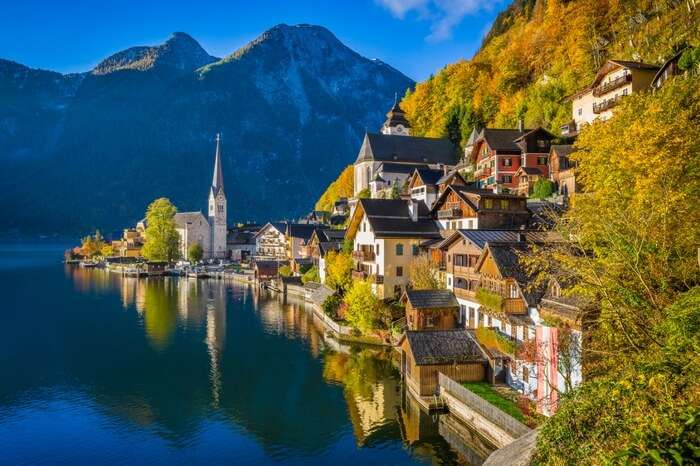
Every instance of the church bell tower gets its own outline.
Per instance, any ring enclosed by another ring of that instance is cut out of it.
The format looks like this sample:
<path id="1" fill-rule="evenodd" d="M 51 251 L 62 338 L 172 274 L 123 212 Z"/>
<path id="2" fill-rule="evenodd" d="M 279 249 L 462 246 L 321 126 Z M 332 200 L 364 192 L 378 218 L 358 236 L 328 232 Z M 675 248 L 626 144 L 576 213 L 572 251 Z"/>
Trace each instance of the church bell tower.
<path id="1" fill-rule="evenodd" d="M 216 135 L 216 146 L 214 170 L 212 182 L 209 197 L 209 206 L 208 215 L 211 234 L 211 250 L 209 254 L 211 258 L 225 258 L 227 255 L 226 240 L 227 234 L 227 201 L 225 197 L 220 148 L 220 134 Z"/>

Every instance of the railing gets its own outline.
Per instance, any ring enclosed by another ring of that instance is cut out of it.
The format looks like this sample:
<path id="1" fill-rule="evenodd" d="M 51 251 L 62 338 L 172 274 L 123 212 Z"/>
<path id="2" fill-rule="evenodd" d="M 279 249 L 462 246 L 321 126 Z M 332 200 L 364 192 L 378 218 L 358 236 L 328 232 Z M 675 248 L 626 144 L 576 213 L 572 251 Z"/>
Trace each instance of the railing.
<path id="1" fill-rule="evenodd" d="M 384 282 L 384 276 L 382 275 L 374 275 L 373 278 L 373 282 L 377 284 L 383 284 Z"/>
<path id="2" fill-rule="evenodd" d="M 376 256 L 375 255 L 374 251 L 368 250 L 356 250 L 352 252 L 352 255 L 353 259 L 360 261 L 374 261 Z"/>
<path id="3" fill-rule="evenodd" d="M 523 314 L 527 312 L 527 308 L 522 298 L 508 298 L 504 300 L 503 311 L 507 314 Z"/>
<path id="4" fill-rule="evenodd" d="M 599 103 L 593 103 L 593 113 L 597 114 L 601 113 L 617 105 L 621 99 L 621 95 L 613 98 L 604 100 Z"/>
<path id="5" fill-rule="evenodd" d="M 518 438 L 530 432 L 532 430 L 519 421 L 472 392 L 452 379 L 439 372 L 439 385 L 441 394 L 445 391 L 457 400 L 464 404 L 490 422 L 507 433 L 514 439 Z"/>
<path id="6" fill-rule="evenodd" d="M 462 211 L 461 207 L 451 207 L 446 209 L 440 210 L 438 212 L 438 219 L 458 218 L 462 216 Z"/>
<path id="7" fill-rule="evenodd" d="M 456 297 L 461 298 L 468 299 L 472 300 L 475 299 L 475 291 L 466 289 L 464 288 L 454 287 L 453 290 Z"/>
<path id="8" fill-rule="evenodd" d="M 599 97 L 610 92 L 627 84 L 632 82 L 632 74 L 626 74 L 615 79 L 611 81 L 601 85 L 593 89 L 593 94 L 595 97 Z"/>

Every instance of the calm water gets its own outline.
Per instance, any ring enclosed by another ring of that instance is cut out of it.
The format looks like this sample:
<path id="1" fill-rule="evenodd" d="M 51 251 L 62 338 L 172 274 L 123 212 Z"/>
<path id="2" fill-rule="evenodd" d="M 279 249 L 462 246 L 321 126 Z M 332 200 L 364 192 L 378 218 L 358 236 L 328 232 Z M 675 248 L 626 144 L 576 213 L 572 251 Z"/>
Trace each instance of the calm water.
<path id="1" fill-rule="evenodd" d="M 347 347 L 323 339 L 302 304 L 260 294 L 252 288 L 213 281 L 177 279 L 130 280 L 101 270 L 86 270 L 60 264 L 61 248 L 0 246 L 0 287 L 4 301 L 0 309 L 0 464 L 362 464 L 450 464 L 464 461 L 459 445 L 450 444 L 438 433 L 441 427 L 403 395 L 389 352 L 375 349 Z"/>

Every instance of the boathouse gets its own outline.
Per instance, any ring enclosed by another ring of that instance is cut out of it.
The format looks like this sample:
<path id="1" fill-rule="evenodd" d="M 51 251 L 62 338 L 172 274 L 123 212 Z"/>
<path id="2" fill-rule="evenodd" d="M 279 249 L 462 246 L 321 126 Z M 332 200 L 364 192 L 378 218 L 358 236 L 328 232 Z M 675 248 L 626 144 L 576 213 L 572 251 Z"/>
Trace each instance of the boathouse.
<path id="1" fill-rule="evenodd" d="M 438 384 L 438 374 L 442 373 L 458 382 L 468 382 L 483 381 L 486 376 L 486 368 L 487 362 L 478 345 L 466 331 L 462 329 L 431 331 L 427 330 L 415 331 L 406 331 L 399 343 L 400 353 L 400 370 L 406 385 L 413 394 L 419 396 L 430 396 L 436 393 Z"/>
<path id="2" fill-rule="evenodd" d="M 406 307 L 406 321 L 408 330 L 448 330 L 455 329 L 457 325 L 459 309 L 459 304 L 451 290 L 408 290 L 403 294 L 402 301 Z"/>

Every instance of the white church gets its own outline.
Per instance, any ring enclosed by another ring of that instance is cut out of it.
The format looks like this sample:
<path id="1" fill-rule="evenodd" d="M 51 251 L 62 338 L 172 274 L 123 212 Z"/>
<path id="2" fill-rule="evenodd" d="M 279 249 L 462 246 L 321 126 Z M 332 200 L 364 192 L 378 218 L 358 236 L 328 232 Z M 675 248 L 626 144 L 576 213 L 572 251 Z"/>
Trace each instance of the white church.
<path id="1" fill-rule="evenodd" d="M 224 189 L 220 145 L 220 134 L 217 134 L 213 178 L 209 193 L 207 218 L 201 211 L 187 212 L 178 212 L 175 216 L 176 228 L 180 236 L 181 256 L 186 259 L 188 249 L 192 244 L 199 243 L 202 247 L 204 252 L 203 257 L 207 259 L 225 258 L 227 254 L 227 201 Z"/>

